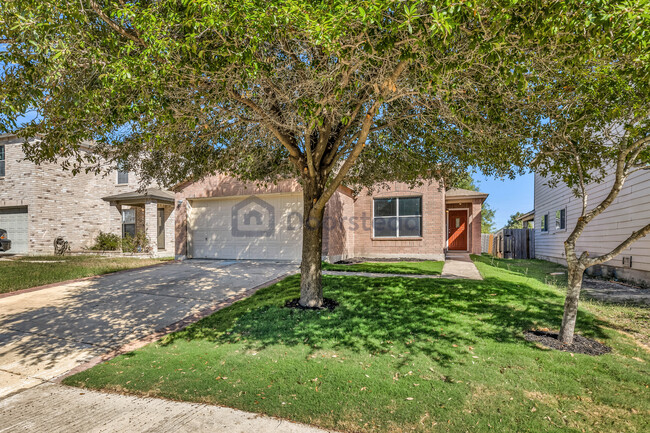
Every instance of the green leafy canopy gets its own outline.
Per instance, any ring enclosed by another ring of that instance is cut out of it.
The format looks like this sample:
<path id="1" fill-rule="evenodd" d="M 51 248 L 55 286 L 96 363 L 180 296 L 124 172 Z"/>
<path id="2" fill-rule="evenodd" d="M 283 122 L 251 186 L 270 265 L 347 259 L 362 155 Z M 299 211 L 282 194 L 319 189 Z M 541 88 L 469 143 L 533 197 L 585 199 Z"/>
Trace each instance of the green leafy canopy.
<path id="1" fill-rule="evenodd" d="M 399 180 L 415 183 L 424 176 L 448 176 L 476 164 L 488 174 L 511 175 L 530 160 L 529 138 L 540 131 L 540 121 L 545 115 L 533 90 L 540 89 L 542 74 L 550 64 L 572 73 L 566 65 L 587 63 L 615 52 L 625 56 L 632 46 L 647 47 L 647 1 L 535 1 L 497 0 L 475 1 L 387 1 L 137 0 L 12 0 L 0 9 L 0 59 L 5 69 L 0 81 L 0 129 L 26 136 L 40 135 L 44 140 L 25 147 L 29 158 L 38 162 L 64 158 L 73 168 L 104 169 L 103 160 L 118 161 L 142 173 L 144 181 L 157 180 L 167 185 L 223 170 L 246 179 L 269 181 L 298 176 L 301 181 L 314 184 L 327 201 L 328 189 L 343 182 L 368 186 L 380 181 Z M 36 121 L 20 126 L 19 119 L 29 109 L 39 114 Z M 90 139 L 95 142 L 95 154 L 80 152 L 80 144 Z M 642 64 L 648 57 L 636 57 Z"/>

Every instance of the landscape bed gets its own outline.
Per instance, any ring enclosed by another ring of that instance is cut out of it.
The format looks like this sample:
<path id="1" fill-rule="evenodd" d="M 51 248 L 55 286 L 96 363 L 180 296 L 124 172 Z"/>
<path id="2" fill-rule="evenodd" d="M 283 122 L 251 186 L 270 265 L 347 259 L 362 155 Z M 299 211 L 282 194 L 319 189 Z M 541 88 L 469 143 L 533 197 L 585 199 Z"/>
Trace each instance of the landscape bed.
<path id="1" fill-rule="evenodd" d="M 650 427 L 650 399 L 639 397 L 648 394 L 650 383 L 650 354 L 628 334 L 618 333 L 610 322 L 622 309 L 600 309 L 596 318 L 589 303 L 579 314 L 577 333 L 612 346 L 612 352 L 596 357 L 548 349 L 524 339 L 524 330 L 559 327 L 563 301 L 562 291 L 548 284 L 548 275 L 557 266 L 543 261 L 503 261 L 474 256 L 484 281 L 324 276 L 324 293 L 341 304 L 333 311 L 303 311 L 284 307 L 285 302 L 299 295 L 299 276 L 292 276 L 155 343 L 65 379 L 67 385 L 180 400 L 222 405 L 343 431 L 362 432 L 461 431 L 648 431 Z"/>

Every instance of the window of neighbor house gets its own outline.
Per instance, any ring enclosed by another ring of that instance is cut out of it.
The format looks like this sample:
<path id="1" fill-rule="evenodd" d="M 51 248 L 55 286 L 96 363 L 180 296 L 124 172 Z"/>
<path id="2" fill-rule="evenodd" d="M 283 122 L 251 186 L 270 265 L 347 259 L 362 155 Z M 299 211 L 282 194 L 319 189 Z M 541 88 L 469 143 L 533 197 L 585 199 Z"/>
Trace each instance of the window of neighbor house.
<path id="1" fill-rule="evenodd" d="M 540 228 L 541 232 L 548 232 L 548 214 L 544 214 L 541 218 L 541 226 Z"/>
<path id="2" fill-rule="evenodd" d="M 0 145 L 0 177 L 4 177 L 5 175 L 5 147 L 4 145 Z"/>
<path id="3" fill-rule="evenodd" d="M 373 221 L 374 237 L 420 237 L 422 224 L 422 202 L 421 197 L 406 197 L 402 198 L 390 198 L 374 199 L 374 210 Z"/>
<path id="4" fill-rule="evenodd" d="M 557 212 L 556 213 L 556 230 L 565 230 L 566 228 L 566 208 L 555 211 Z"/>
<path id="5" fill-rule="evenodd" d="M 136 231 L 136 220 L 135 209 L 122 209 L 122 236 L 123 238 L 128 236 L 135 237 Z"/>
<path id="6" fill-rule="evenodd" d="M 120 184 L 128 184 L 129 180 L 128 179 L 128 170 L 126 170 L 120 165 L 117 170 L 117 183 Z"/>

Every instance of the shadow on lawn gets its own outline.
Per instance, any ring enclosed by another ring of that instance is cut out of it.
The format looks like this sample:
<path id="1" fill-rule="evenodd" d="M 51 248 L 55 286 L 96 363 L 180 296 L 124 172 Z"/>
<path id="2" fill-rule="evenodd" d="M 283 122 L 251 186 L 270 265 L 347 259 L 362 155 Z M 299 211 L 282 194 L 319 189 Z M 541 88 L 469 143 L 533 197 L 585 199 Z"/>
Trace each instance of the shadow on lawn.
<path id="1" fill-rule="evenodd" d="M 403 363 L 420 354 L 426 355 L 439 364 L 446 364 L 457 358 L 459 347 L 467 347 L 482 342 L 531 344 L 524 341 L 522 332 L 533 327 L 557 328 L 562 316 L 562 299 L 556 292 L 494 278 L 478 281 L 467 281 L 440 279 L 378 278 L 324 276 L 324 293 L 341 303 L 334 311 L 306 311 L 282 308 L 285 301 L 299 294 L 299 276 L 293 276 L 276 285 L 260 291 L 254 296 L 217 313 L 180 332 L 170 335 L 161 344 L 169 344 L 178 339 L 202 339 L 222 343 L 244 343 L 248 348 L 258 350 L 277 344 L 292 346 L 303 344 L 310 348 L 310 354 L 323 350 L 349 349 L 356 352 L 385 353 L 395 355 Z M 580 325 L 582 333 L 603 338 L 595 317 L 582 312 Z"/>

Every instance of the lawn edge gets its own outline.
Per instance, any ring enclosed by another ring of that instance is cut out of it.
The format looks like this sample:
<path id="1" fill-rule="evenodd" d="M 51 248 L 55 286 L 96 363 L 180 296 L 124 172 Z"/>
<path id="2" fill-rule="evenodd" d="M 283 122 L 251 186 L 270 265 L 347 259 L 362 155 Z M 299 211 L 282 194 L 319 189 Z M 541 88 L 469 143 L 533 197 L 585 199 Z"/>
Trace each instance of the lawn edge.
<path id="1" fill-rule="evenodd" d="M 0 294 L 0 299 L 8 297 L 55 287 L 62 285 L 84 281 L 98 278 L 100 277 L 133 271 L 147 269 L 173 263 L 178 263 L 181 261 L 175 260 L 168 260 L 153 264 L 135 268 L 123 269 L 85 277 L 57 282 L 39 286 L 32 287 Z"/>
<path id="2" fill-rule="evenodd" d="M 323 269 L 323 275 L 350 274 L 360 274 L 357 276 L 363 276 L 371 278 L 375 275 L 381 277 L 396 277 L 400 278 L 403 277 L 426 278 L 441 278 L 442 273 L 436 274 L 421 274 L 413 273 L 409 274 L 403 273 L 394 273 L 372 272 L 363 271 L 343 270 L 333 270 Z M 353 275 L 347 275 L 350 276 L 355 276 Z M 328 274 L 324 273 L 327 272 Z"/>
<path id="3" fill-rule="evenodd" d="M 262 289 L 268 287 L 281 281 L 290 276 L 297 274 L 298 270 L 286 273 L 271 280 L 265 282 L 213 305 L 205 308 L 178 321 L 163 327 L 144 337 L 129 342 L 107 353 L 95 357 L 52 379 L 51 382 L 61 384 L 64 379 L 71 376 L 89 369 L 101 363 L 105 362 L 125 353 L 131 352 L 159 340 L 167 335 L 181 330 L 216 312 L 250 296 Z"/>

